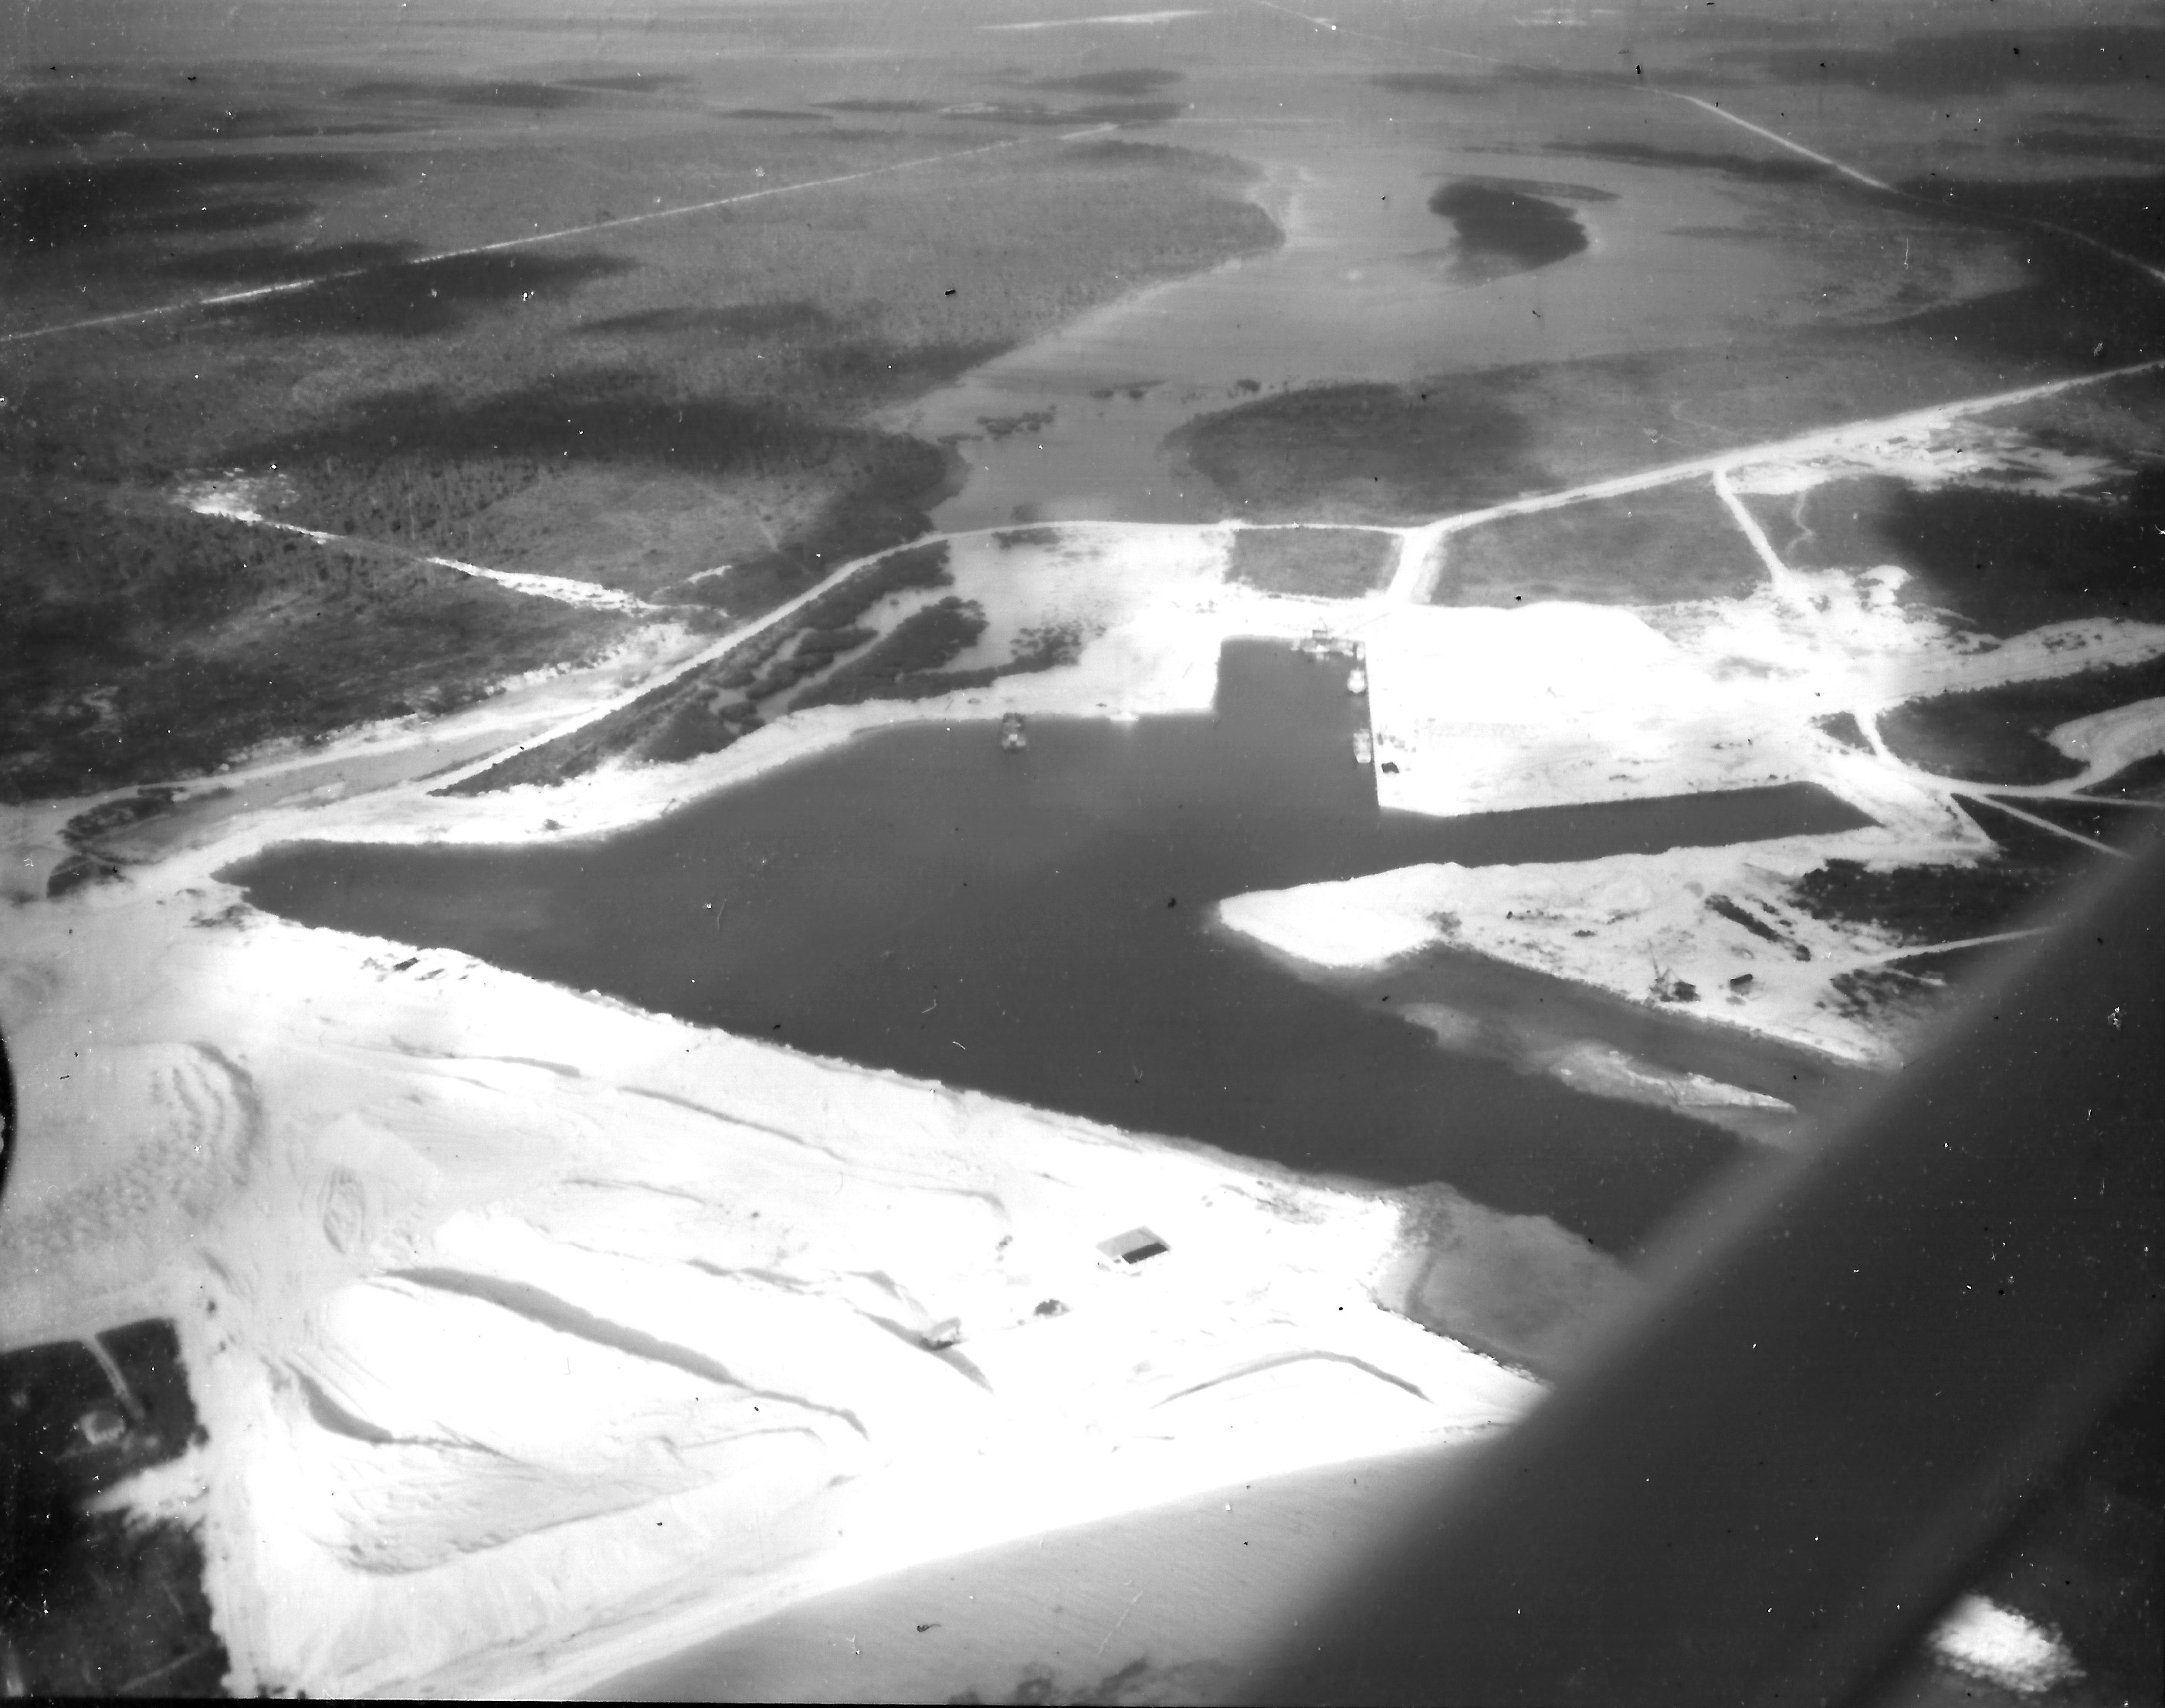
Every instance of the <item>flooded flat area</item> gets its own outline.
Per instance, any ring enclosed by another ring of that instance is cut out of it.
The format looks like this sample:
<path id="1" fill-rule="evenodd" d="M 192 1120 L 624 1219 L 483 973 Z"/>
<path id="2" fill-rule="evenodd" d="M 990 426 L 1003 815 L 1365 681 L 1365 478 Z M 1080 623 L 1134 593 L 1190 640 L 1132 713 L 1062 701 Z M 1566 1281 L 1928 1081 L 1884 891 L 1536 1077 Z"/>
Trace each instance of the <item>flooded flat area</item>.
<path id="1" fill-rule="evenodd" d="M 1733 1138 L 1663 1110 L 1586 1099 L 1498 1055 L 1446 1051 L 1377 999 L 1299 978 L 1210 925 L 1211 904 L 1228 895 L 1430 862 L 1556 860 L 1849 828 L 1858 816 L 1821 790 L 1798 788 L 1443 820 L 1381 810 L 1350 739 L 1363 715 L 1342 674 L 1272 643 L 1235 642 L 1225 649 L 1214 715 L 1037 722 L 1024 753 L 1002 752 L 994 725 L 922 725 L 873 733 L 603 842 L 535 849 L 289 845 L 229 872 L 260 906 L 303 922 L 461 950 L 497 964 L 741 1034 L 1310 1169 L 1396 1183 L 1441 1179 L 1499 1209 L 1546 1214 L 1610 1247 L 1636 1241 L 1734 1150 Z M 1757 1089 L 1790 1085 L 1785 1055 L 1678 1039 L 1704 1031 L 1632 1016 L 1616 1043 L 1691 1071 L 1720 1071 Z M 1407 999 L 1539 1007 L 1525 976 L 1483 965 L 1446 999 L 1435 967 L 1408 974 Z M 1604 1036 L 1626 1006 L 1582 1000 L 1565 1028 Z"/>
<path id="2" fill-rule="evenodd" d="M 1354 1001 L 1404 1008 L 1414 1014 L 1455 1053 L 1495 1061 L 1522 1073 L 1569 1073 L 1572 1062 L 1593 1045 L 1676 1075 L 1690 1075 L 1791 1105 L 1794 1113 L 1742 1104 L 1703 1113 L 1700 1117 L 1766 1143 L 1789 1144 L 1878 1082 L 1873 1072 L 1718 1023 L 1692 1004 L 1652 1006 L 1634 1003 L 1591 987 L 1464 951 L 1437 950 L 1375 974 L 1324 976 Z"/>
<path id="3" fill-rule="evenodd" d="M 1223 506 L 1164 455 L 1163 440 L 1197 415 L 1284 387 L 1364 381 L 1399 383 L 1451 371 L 1708 344 L 1740 330 L 1741 308 L 1780 297 L 1794 269 L 1781 245 L 1733 240 L 1750 210 L 1711 178 L 1603 161 L 1571 161 L 1575 184 L 1552 184 L 1553 158 L 1512 152 L 1480 121 L 1439 125 L 1409 111 L 1404 124 L 1379 111 L 1341 126 L 1202 124 L 1167 128 L 1164 139 L 1256 162 L 1263 175 L 1252 192 L 1285 233 L 1280 249 L 1140 292 L 975 370 L 896 417 L 920 436 L 957 439 L 970 473 L 961 489 L 934 512 L 936 526 L 952 530 L 1045 519 L 1211 520 Z M 1540 182 L 1547 219 L 1528 197 L 1493 188 L 1512 173 Z M 1508 235 L 1512 264 L 1495 266 L 1497 244 Z M 1469 240 L 1462 216 L 1487 214 Z M 1025 424 L 993 436 L 985 422 Z"/>

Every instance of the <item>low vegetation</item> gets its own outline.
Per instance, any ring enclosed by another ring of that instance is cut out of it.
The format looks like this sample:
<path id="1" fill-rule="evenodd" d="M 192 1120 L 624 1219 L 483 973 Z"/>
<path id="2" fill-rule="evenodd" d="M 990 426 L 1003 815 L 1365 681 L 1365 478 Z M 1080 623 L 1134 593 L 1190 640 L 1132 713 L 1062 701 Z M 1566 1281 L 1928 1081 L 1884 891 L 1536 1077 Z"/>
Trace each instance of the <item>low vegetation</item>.
<path id="1" fill-rule="evenodd" d="M 1493 521 L 1448 535 L 1431 603 L 1457 606 L 1502 606 L 1560 600 L 1604 604 L 1657 604 L 1748 595 L 1763 581 L 1764 570 L 1733 519 L 1704 481 L 1697 481 Z"/>
<path id="2" fill-rule="evenodd" d="M 876 669 L 854 674 L 848 683 L 831 693 L 824 683 L 799 698 L 796 704 L 855 704 L 873 699 L 916 700 L 984 688 L 1003 677 L 1045 671 L 1074 662 L 1080 653 L 1081 632 L 1072 625 L 1053 625 L 1024 631 L 1018 638 L 1009 658 L 1003 663 L 954 670 L 921 667 L 912 671 Z"/>
<path id="3" fill-rule="evenodd" d="M 69 195 L 137 197 L 145 214 L 18 254 L 11 316 L 54 320 L 144 300 L 340 272 L 332 283 L 79 341 L 21 347 L 0 419 L 0 461 L 24 473 L 154 485 L 191 469 L 230 467 L 285 479 L 288 520 L 505 567 L 577 576 L 748 614 L 770 606 L 834 564 L 916 535 L 950 469 L 940 449 L 868 427 L 866 418 L 1143 282 L 1188 272 L 1277 240 L 1235 162 L 1173 146 L 1029 139 L 998 158 L 958 158 L 543 248 L 416 264 L 435 249 L 917 161 L 998 136 L 931 113 L 878 131 L 789 130 L 724 121 L 666 91 L 553 103 L 543 125 L 469 103 L 471 89 L 424 87 L 403 96 L 348 88 L 337 103 L 412 125 L 447 103 L 457 125 L 431 159 L 426 194 L 390 198 L 395 223 L 365 241 L 308 241 L 312 221 L 336 226 L 382 201 L 406 167 L 378 153 L 208 155 L 189 162 L 182 190 L 92 161 Z"/>
<path id="4" fill-rule="evenodd" d="M 1171 440 L 1193 473 L 1212 482 L 1231 510 L 1253 519 L 1409 523 L 1918 406 L 1920 398 L 1976 395 L 2165 353 L 2165 299 L 2131 269 L 2061 237 L 2025 230 L 2018 236 L 2025 281 L 2019 287 L 1913 311 L 1892 304 L 1859 324 L 1783 329 L 1710 347 L 1599 356 L 1447 374 L 1405 386 L 1367 383 L 1317 386 L 1266 397 L 1196 419 Z M 2099 345 L 2099 326 L 2115 326 L 2117 342 Z"/>
<path id="5" fill-rule="evenodd" d="M 1194 472 L 1210 481 L 1236 512 L 1257 520 L 1325 519 L 1340 522 L 1395 523 L 1499 501 L 1549 482 L 1547 470 L 1533 456 L 1533 435 L 1508 378 L 1493 374 L 1423 390 L 1369 382 L 1310 387 L 1269 397 L 1198 418 L 1168 440 Z"/>
<path id="6" fill-rule="evenodd" d="M 1906 963 L 1861 967 L 1839 973 L 1828 981 L 1833 1011 L 1889 1036 L 1910 1038 L 1949 1009 L 1953 997 L 1946 980 L 1937 974 L 1913 969 Z"/>
<path id="7" fill-rule="evenodd" d="M 1752 500 L 1778 551 L 1799 567 L 1865 567 L 1893 562 L 1911 573 L 1902 598 L 1953 612 L 1973 628 L 2003 638 L 2053 622 L 2104 616 L 2150 623 L 2165 620 L 2165 583 L 2154 571 L 2152 545 L 2165 525 L 2165 469 L 2139 470 L 2110 492 L 2078 496 L 2049 496 L 1963 483 L 1921 489 L 1889 477 L 1863 477 L 1825 482 L 1794 498 Z"/>
<path id="8" fill-rule="evenodd" d="M 830 632 L 849 628 L 883 598 L 910 590 L 935 588 L 952 584 L 949 546 L 943 540 L 890 552 L 807 604 L 800 614 L 802 628 Z"/>
<path id="9" fill-rule="evenodd" d="M 1452 222 L 1459 248 L 1453 264 L 1453 276 L 1466 282 L 1483 282 L 1512 273 L 1551 265 L 1588 247 L 1586 229 L 1567 208 L 1517 186 L 1479 180 L 1457 180 L 1439 187 L 1429 198 L 1429 210 Z"/>
<path id="10" fill-rule="evenodd" d="M 898 434 L 812 424 L 781 409 L 733 403 L 659 387 L 635 370 L 590 370 L 519 389 L 456 398 L 433 387 L 375 399 L 366 419 L 287 446 L 266 493 L 280 519 L 327 531 L 372 538 L 494 567 L 535 570 L 624 586 L 660 601 L 701 604 L 740 617 L 772 607 L 837 565 L 924 531 L 924 507 L 948 477 L 949 461 L 938 448 Z M 686 576 L 687 564 L 703 572 L 733 556 L 727 576 Z"/>
<path id="11" fill-rule="evenodd" d="M 2002 930 L 2036 901 L 2051 876 L 1992 860 L 1972 867 L 1934 865 L 1877 868 L 1837 858 L 1799 880 L 1792 893 L 1799 905 L 1817 918 L 1883 926 L 1918 943 L 1991 934 Z"/>
<path id="12" fill-rule="evenodd" d="M 763 724 L 766 703 L 876 638 L 880 630 L 861 621 L 882 603 L 909 593 L 933 591 L 952 583 L 947 542 L 934 541 L 887 552 L 782 620 L 777 621 L 711 662 L 652 688 L 622 708 L 548 744 L 521 751 L 441 791 L 450 795 L 474 795 L 529 783 L 553 784 L 585 773 L 611 757 L 649 762 L 676 762 L 722 750 Z"/>
<path id="13" fill-rule="evenodd" d="M 837 565 L 919 536 L 955 467 L 949 452 L 870 424 L 868 417 L 1120 293 L 1277 242 L 1240 163 L 1110 135 L 1078 143 L 930 100 L 863 127 L 731 119 L 722 86 L 753 94 L 740 71 L 570 82 L 371 79 L 293 64 L 265 68 L 252 91 L 209 73 L 200 89 L 81 80 L 26 94 L 7 121 L 24 148 L 0 182 L 9 329 L 315 277 L 319 286 L 11 348 L 0 435 L 8 629 L 0 788 L 14 796 L 98 788 L 211 770 L 259 742 L 463 703 L 508 673 L 593 655 L 625 621 L 539 603 L 411 560 L 419 555 L 598 581 L 680 606 L 692 626 L 718 633 L 799 593 Z M 759 722 L 756 707 L 872 641 L 821 613 L 773 638 L 753 676 L 724 688 L 704 674 L 605 730 L 608 749 L 663 758 L 713 750 Z M 266 513 L 357 542 L 333 551 L 224 521 L 160 514 L 155 497 L 209 469 L 250 477 Z M 530 249 L 426 260 L 477 243 L 819 181 L 822 187 Z M 1119 83 L 1026 106 L 1133 123 L 1161 82 Z M 156 164 L 104 145 L 139 123 L 186 150 Z M 408 134 L 432 138 L 418 179 Z M 32 493 L 73 493 L 47 517 Z M 998 160 L 957 151 L 1009 140 Z"/>
<path id="14" fill-rule="evenodd" d="M 1963 808 L 1994 841 L 1994 854 L 1974 863 L 1879 867 L 1836 858 L 1799 879 L 1791 890 L 1795 903 L 1816 918 L 1882 927 L 1907 941 L 1925 944 L 1991 935 L 2023 926 L 2057 888 L 2097 869 L 2105 857 L 1983 804 L 1962 799 Z M 1882 990 L 1873 983 L 1878 973 L 1869 969 L 1854 979 L 1859 996 L 1884 997 L 1898 988 L 1899 978 Z M 1905 960 L 1902 977 L 1911 978 L 1929 969 Z"/>
<path id="15" fill-rule="evenodd" d="M 97 493 L 0 487 L 0 596 L 10 619 L 0 630 L 0 794 L 13 799 L 68 795 L 212 772 L 257 745 L 283 738 L 313 739 L 366 720 L 445 710 L 479 698 L 506 674 L 594 657 L 624 635 L 626 618 L 512 593 L 492 583 L 389 555 L 345 550 L 165 505 L 129 509 Z"/>
<path id="16" fill-rule="evenodd" d="M 1335 598 L 1356 597 L 1377 590 L 1388 582 L 1398 560 L 1399 538 L 1389 533 L 1341 527 L 1243 529 L 1234 533 L 1229 568 L 1230 578 L 1269 593 Z"/>
<path id="17" fill-rule="evenodd" d="M 883 631 L 864 620 L 883 604 L 952 584 L 943 540 L 889 552 L 807 605 L 703 667 L 685 672 L 615 711 L 545 746 L 522 751 L 441 790 L 447 795 L 476 795 L 524 784 L 555 784 L 586 773 L 612 758 L 645 763 L 677 762 L 721 751 L 765 724 L 782 696 L 793 694 L 786 709 L 929 698 L 983 687 L 1006 676 L 1051 669 L 1077 657 L 1082 636 L 1074 625 L 1046 625 L 1022 631 L 1004 662 L 955 669 L 944 667 L 979 641 L 988 624 L 978 604 L 951 595 L 915 605 Z"/>
<path id="18" fill-rule="evenodd" d="M 858 658 L 834 667 L 823 682 L 796 697 L 793 709 L 824 704 L 847 704 L 877 698 L 893 698 L 903 678 L 937 672 L 977 642 L 988 624 L 981 604 L 951 595 L 909 614 L 875 646 Z M 815 668 L 824 668 L 829 660 L 815 654 Z"/>

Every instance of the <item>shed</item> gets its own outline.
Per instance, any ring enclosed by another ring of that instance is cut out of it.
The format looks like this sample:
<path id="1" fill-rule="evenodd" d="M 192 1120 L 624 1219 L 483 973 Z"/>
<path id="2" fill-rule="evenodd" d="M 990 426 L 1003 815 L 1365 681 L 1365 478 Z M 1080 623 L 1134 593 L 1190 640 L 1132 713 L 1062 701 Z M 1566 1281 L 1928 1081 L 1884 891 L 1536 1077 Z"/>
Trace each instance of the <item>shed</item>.
<path id="1" fill-rule="evenodd" d="M 1115 1262 L 1133 1265 L 1166 1252 L 1169 1248 L 1166 1241 L 1146 1226 L 1138 1226 L 1098 1243 L 1097 1249 Z"/>

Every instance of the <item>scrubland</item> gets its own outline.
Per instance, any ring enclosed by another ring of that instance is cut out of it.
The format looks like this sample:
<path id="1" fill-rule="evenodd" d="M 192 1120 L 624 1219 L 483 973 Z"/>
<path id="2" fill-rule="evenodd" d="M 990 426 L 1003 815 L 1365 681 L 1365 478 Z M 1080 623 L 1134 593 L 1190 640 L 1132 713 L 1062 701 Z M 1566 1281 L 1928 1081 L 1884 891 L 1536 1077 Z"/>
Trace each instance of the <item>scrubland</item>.
<path id="1" fill-rule="evenodd" d="M 477 590 L 426 557 L 594 581 L 679 605 L 650 616 L 711 632 L 774 605 L 845 561 L 917 535 L 950 470 L 940 448 L 865 424 L 867 416 L 1123 289 L 1274 240 L 1234 161 L 1107 134 L 1074 141 L 929 112 L 861 125 L 733 117 L 680 83 L 317 80 L 290 69 L 245 104 L 224 88 L 32 87 L 18 106 L 0 213 L 12 330 L 242 293 L 238 300 L 9 345 L 0 462 L 17 513 L 7 595 L 24 614 L 16 644 L 67 631 L 97 640 L 10 681 L 15 788 L 34 793 L 211 769 L 263 740 L 456 704 L 523 671 L 589 659 L 621 624 Z M 279 621 L 222 619 L 214 648 L 187 627 L 133 629 L 113 576 L 56 594 L 90 535 L 161 585 L 176 584 L 203 552 L 234 551 Z M 238 525 L 157 514 L 183 482 L 214 472 L 250 479 L 269 519 L 340 538 L 246 541 Z M 367 677 L 353 689 L 302 640 L 296 607 L 366 561 L 366 591 L 337 599 L 340 661 Z M 849 181 L 643 224 L 628 216 L 833 178 Z M 92 764 L 64 748 L 95 729 L 129 756 Z M 606 229 L 535 247 L 468 248 L 597 222 Z M 159 140 L 149 159 L 105 129 L 119 113 Z M 320 277 L 312 288 L 250 296 L 263 287 Z M 205 715 L 176 716 L 191 693 Z"/>

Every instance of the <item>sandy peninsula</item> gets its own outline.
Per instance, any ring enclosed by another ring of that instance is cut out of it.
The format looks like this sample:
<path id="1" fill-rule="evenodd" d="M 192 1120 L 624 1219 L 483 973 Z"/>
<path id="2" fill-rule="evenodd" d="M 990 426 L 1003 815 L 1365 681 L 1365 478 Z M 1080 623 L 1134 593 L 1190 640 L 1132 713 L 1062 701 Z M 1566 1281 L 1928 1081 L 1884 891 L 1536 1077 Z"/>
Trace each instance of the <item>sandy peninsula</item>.
<path id="1" fill-rule="evenodd" d="M 1091 625 L 1083 662 L 955 703 L 823 709 L 690 767 L 617 768 L 556 788 L 445 798 L 444 757 L 504 743 L 503 705 L 266 758 L 203 786 L 123 878 L 42 899 L 74 801 L 9 815 L 12 919 L 0 978 L 23 1113 L 0 1252 L 12 1341 L 50 1341 L 143 1315 L 176 1321 L 207 1441 L 124 1489 L 132 1509 L 193 1524 L 234 1688 L 329 1694 L 563 1694 L 803 1598 L 910 1565 L 1277 1473 L 1448 1442 L 1509 1421 L 1540 1391 L 1525 1372 L 1421 1326 L 1376 1288 L 1410 1235 L 1399 1199 L 715 1033 L 439 952 L 292 925 L 254 913 L 214 874 L 241 854 L 298 836 L 493 841 L 598 834 L 899 716 L 993 717 L 1006 707 L 1125 714 L 1208 706 L 1222 635 L 1311 626 L 1309 612 L 1225 586 L 1221 530 L 1083 530 L 1040 554 L 958 541 L 957 580 L 1016 621 L 1051 612 Z M 590 718 L 630 691 L 597 672 L 519 689 L 529 726 Z M 1125 1259 L 1140 1229 L 1163 1251 Z"/>
<path id="2" fill-rule="evenodd" d="M 1508 1421 L 1538 1391 L 1531 1379 L 1377 1304 L 1368 1282 L 1398 1252 L 1402 1207 L 1219 1156 L 712 1033 L 471 962 L 229 913 L 213 887 L 127 884 L 92 892 L 13 936 L 7 973 L 27 1134 L 9 1196 L 4 1284 L 14 1335 L 50 1340 L 135 1314 L 176 1319 L 208 1441 L 128 1490 L 139 1510 L 187 1514 L 201 1527 L 211 1599 L 241 1688 L 353 1694 L 562 1693 L 799 1598 L 928 1558 L 1154 1505 L 1208 1486 L 1448 1440 Z M 1140 1228 L 1167 1249 L 1135 1263 L 1100 1248 Z"/>
<path id="3" fill-rule="evenodd" d="M 949 539 L 954 594 L 984 607 L 988 654 L 1047 624 L 1080 637 L 1073 662 L 938 698 L 829 706 L 780 717 L 721 751 L 679 765 L 606 764 L 561 785 L 443 794 L 504 752 L 580 726 L 742 640 L 662 636 L 591 670 L 533 680 L 456 715 L 374 727 L 185 786 L 173 811 L 114 839 L 122 876 L 45 898 L 81 800 L 8 811 L 0 1004 L 23 1110 L 0 1245 L 10 1342 L 28 1345 L 148 1315 L 176 1321 L 208 1439 L 115 1497 L 197 1526 L 234 1690 L 341 1694 L 561 1694 L 593 1686 L 813 1597 L 963 1552 L 1198 1499 L 1209 1490 L 1463 1440 L 1509 1423 L 1539 1394 L 1534 1376 L 1624 1284 L 1611 1259 L 1549 1264 L 1541 1300 L 1506 1286 L 1556 1230 L 1439 1196 L 1365 1190 L 698 1028 L 439 952 L 294 925 L 255 914 L 216 873 L 254 851 L 293 839 L 507 844 L 598 836 L 896 720 L 1204 711 L 1227 638 L 1316 636 L 1365 667 L 1378 799 L 1386 809 L 1449 814 L 1813 782 L 1867 816 L 1869 829 L 1560 864 L 1427 866 L 1222 901 L 1230 930 L 1320 969 L 1372 967 L 1441 947 L 1489 957 L 1863 1063 L 1898 1060 L 1904 1044 L 1884 1015 L 1841 1001 L 1837 978 L 1920 945 L 1796 906 L 1796 882 L 1824 862 L 1973 864 L 1990 848 L 1945 779 L 1902 762 L 1876 734 L 1878 712 L 1909 698 L 2165 655 L 2165 628 L 2092 619 L 1989 644 L 1899 598 L 1899 570 L 1789 571 L 1742 598 L 1675 605 L 1451 609 L 1414 599 L 1433 532 L 1399 530 L 1391 587 L 1337 600 L 1264 591 L 1230 578 L 1235 525 L 1067 525 Z M 1590 1093 L 1733 1112 L 1755 1094 L 1576 1046 L 1547 1066 Z M 2156 701 L 2057 730 L 2086 780 L 2165 745 Z M 1816 472 L 1763 456 L 1720 471 L 1730 496 Z"/>

